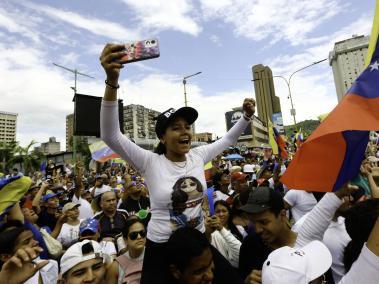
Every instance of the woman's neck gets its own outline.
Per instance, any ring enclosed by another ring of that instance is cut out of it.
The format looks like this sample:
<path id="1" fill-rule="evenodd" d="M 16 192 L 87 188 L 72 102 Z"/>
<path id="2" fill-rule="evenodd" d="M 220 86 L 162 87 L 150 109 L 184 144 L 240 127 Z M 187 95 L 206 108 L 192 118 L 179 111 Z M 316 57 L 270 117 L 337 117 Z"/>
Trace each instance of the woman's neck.
<path id="1" fill-rule="evenodd" d="M 137 258 L 141 255 L 144 249 L 143 247 L 142 249 L 138 249 L 138 250 L 131 249 L 129 250 L 129 254 L 130 258 L 136 259 Z"/>
<path id="2" fill-rule="evenodd" d="M 165 155 L 165 157 L 169 160 L 173 162 L 182 162 L 186 161 L 186 156 L 181 154 L 177 154 L 172 152 L 167 152 Z"/>
<path id="3" fill-rule="evenodd" d="M 67 221 L 68 224 L 71 225 L 76 225 L 80 223 L 80 222 L 77 218 L 73 219 L 69 218 Z"/>

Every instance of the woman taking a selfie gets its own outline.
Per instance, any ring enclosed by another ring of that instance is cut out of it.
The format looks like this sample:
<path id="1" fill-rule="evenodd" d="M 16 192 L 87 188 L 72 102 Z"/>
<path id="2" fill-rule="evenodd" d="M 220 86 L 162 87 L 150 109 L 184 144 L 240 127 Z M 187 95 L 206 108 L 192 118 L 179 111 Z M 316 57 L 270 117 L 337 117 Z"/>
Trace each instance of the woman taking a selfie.
<path id="1" fill-rule="evenodd" d="M 228 147 L 236 143 L 240 135 L 248 125 L 255 110 L 255 100 L 246 98 L 243 103 L 244 114 L 234 126 L 219 140 L 211 144 L 191 149 L 192 134 L 191 126 L 198 117 L 197 111 L 190 107 L 183 107 L 177 110 L 171 108 L 165 111 L 157 117 L 155 131 L 160 141 L 155 153 L 146 150 L 132 142 L 121 133 L 119 126 L 117 93 L 120 70 L 123 66 L 119 61 L 125 54 L 123 45 L 108 44 L 104 48 L 100 59 L 107 77 L 104 97 L 101 108 L 101 138 L 108 146 L 141 173 L 149 190 L 152 216 L 148 228 L 143 270 L 141 283 L 164 283 L 156 280 L 164 264 L 161 257 L 165 255 L 166 243 L 174 230 L 181 227 L 188 226 L 195 228 L 204 233 L 205 229 L 203 212 L 201 207 L 206 187 L 206 183 L 204 175 L 204 164 L 210 161 Z M 183 178 L 183 182 L 177 181 Z"/>

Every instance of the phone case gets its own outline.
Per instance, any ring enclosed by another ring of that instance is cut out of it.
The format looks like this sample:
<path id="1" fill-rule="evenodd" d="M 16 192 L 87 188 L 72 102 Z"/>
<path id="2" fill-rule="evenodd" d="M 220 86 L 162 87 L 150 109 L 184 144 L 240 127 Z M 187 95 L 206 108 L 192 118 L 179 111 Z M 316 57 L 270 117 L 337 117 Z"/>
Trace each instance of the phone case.
<path id="1" fill-rule="evenodd" d="M 125 44 L 125 47 L 127 54 L 120 59 L 121 63 L 125 64 L 138 61 L 150 59 L 159 57 L 160 56 L 158 40 L 156 39 L 151 39 L 149 40 L 144 40 L 131 43 Z"/>

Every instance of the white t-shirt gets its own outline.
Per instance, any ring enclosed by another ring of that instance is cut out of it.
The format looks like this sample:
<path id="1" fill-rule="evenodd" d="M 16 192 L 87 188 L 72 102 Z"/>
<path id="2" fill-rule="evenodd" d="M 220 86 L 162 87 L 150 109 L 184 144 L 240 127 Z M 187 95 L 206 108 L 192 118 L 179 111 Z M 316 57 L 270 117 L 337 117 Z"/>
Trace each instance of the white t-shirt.
<path id="1" fill-rule="evenodd" d="M 343 260 L 344 256 L 344 252 L 346 247 L 351 240 L 351 239 L 346 230 L 345 225 L 345 220 L 343 217 L 339 217 L 336 222 L 332 221 L 328 228 L 324 233 L 323 242 L 328 248 L 332 255 L 332 266 L 331 266 L 334 282 L 337 283 L 340 281 L 345 274 L 345 268 Z"/>
<path id="2" fill-rule="evenodd" d="M 80 222 L 76 225 L 71 225 L 67 223 L 65 223 L 63 224 L 60 232 L 57 238 L 58 241 L 61 242 L 64 247 L 68 247 L 73 243 L 79 239 L 79 229 L 80 223 L 84 220 L 80 220 Z"/>
<path id="3" fill-rule="evenodd" d="M 186 161 L 182 162 L 173 162 L 167 159 L 164 155 L 160 155 L 144 149 L 127 139 L 120 131 L 118 117 L 118 105 L 116 101 L 103 101 L 101 111 L 101 137 L 105 143 L 123 159 L 133 166 L 136 170 L 142 174 L 149 189 L 152 215 L 149 223 L 147 236 L 151 241 L 159 243 L 167 242 L 172 232 L 180 227 L 189 226 L 197 229 L 202 232 L 205 232 L 203 211 L 202 210 L 202 202 L 207 188 L 204 173 L 204 165 L 214 158 L 229 146 L 235 144 L 239 136 L 245 129 L 249 123 L 243 117 L 220 139 L 213 143 L 192 149 L 186 154 Z"/>
<path id="4" fill-rule="evenodd" d="M 338 217 L 337 222 L 331 220 L 330 224 L 324 234 L 322 242 L 327 246 L 330 251 L 332 255 L 332 266 L 331 266 L 333 278 L 335 283 L 338 283 L 345 274 L 345 269 L 343 261 L 344 253 L 345 248 L 351 239 L 346 230 L 345 226 L 344 217 Z M 297 233 L 299 232 L 301 227 L 309 215 L 309 212 L 301 218 L 292 226 L 291 230 Z"/>
<path id="5" fill-rule="evenodd" d="M 290 190 L 285 194 L 284 199 L 291 207 L 291 211 L 294 221 L 296 222 L 304 215 L 308 212 L 310 212 L 317 203 L 317 201 L 313 195 L 312 193 L 302 190 Z"/>
<path id="6" fill-rule="evenodd" d="M 233 191 L 228 192 L 231 194 L 229 195 L 228 195 L 218 190 L 215 191 L 216 197 L 215 195 L 214 202 L 215 202 L 219 200 L 223 200 L 226 201 L 230 196 L 233 192 Z"/>
<path id="7" fill-rule="evenodd" d="M 72 199 L 72 202 L 76 204 L 80 204 L 79 211 L 79 219 L 83 219 L 92 218 L 94 215 L 93 211 L 89 202 L 86 200 L 80 197 L 78 198 L 74 195 Z"/>
<path id="8" fill-rule="evenodd" d="M 25 280 L 24 284 L 39 284 L 39 278 L 41 275 L 42 283 L 44 284 L 48 284 L 57 283 L 58 279 L 58 274 L 59 270 L 57 261 L 49 259 L 47 264 L 38 271 L 30 278 L 26 281 Z M 39 257 L 34 260 L 35 263 L 39 263 L 43 261 Z"/>

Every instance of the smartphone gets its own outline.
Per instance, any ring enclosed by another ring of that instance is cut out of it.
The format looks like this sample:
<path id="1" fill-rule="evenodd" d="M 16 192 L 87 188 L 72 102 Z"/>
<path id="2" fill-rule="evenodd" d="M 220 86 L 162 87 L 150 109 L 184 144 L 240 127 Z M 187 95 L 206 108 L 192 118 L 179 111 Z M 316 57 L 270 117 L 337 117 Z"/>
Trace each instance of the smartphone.
<path id="1" fill-rule="evenodd" d="M 121 58 L 119 62 L 123 64 L 131 63 L 133 62 L 150 59 L 159 57 L 160 55 L 159 48 L 159 44 L 157 39 L 150 39 L 148 40 L 143 40 L 125 44 L 125 49 L 127 53 L 126 55 Z"/>

